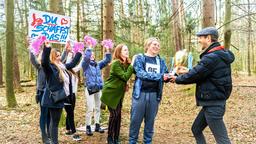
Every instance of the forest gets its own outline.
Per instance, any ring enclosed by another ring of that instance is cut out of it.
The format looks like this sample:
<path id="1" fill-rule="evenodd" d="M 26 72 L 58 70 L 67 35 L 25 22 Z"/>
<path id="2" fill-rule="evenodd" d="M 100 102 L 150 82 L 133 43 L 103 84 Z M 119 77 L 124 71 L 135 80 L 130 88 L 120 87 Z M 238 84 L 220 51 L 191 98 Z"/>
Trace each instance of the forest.
<path id="1" fill-rule="evenodd" d="M 83 41 L 85 36 L 89 35 L 100 42 L 106 39 L 112 39 L 114 47 L 123 42 L 129 49 L 129 55 L 131 59 L 136 54 L 144 52 L 144 41 L 150 37 L 157 37 L 160 42 L 160 55 L 166 62 L 168 68 L 172 68 L 172 59 L 177 52 L 184 49 L 192 54 L 194 67 L 200 59 L 201 48 L 196 33 L 206 27 L 215 27 L 219 33 L 219 42 L 227 49 L 234 53 L 235 59 L 231 66 L 233 87 L 231 95 L 227 102 L 224 119 L 230 139 L 232 143 L 256 143 L 256 101 L 255 97 L 256 89 L 256 28 L 256 0 L 0 0 L 0 123 L 1 127 L 0 134 L 0 143 L 41 143 L 39 123 L 40 106 L 35 102 L 37 71 L 30 62 L 28 41 L 30 22 L 30 12 L 34 10 L 70 17 L 70 29 L 59 28 L 54 31 L 67 34 L 69 38 L 78 41 Z M 165 83 L 163 90 L 163 96 L 156 119 L 153 143 L 159 144 L 182 143 L 195 143 L 191 129 L 193 121 L 200 109 L 196 106 L 195 97 L 195 85 L 179 85 L 171 83 Z M 130 111 L 133 87 L 135 75 L 128 81 L 129 89 L 125 94 L 122 112 L 122 119 L 120 139 L 123 143 L 128 143 L 129 137 Z M 72 140 L 65 135 L 65 114 L 63 111 L 59 126 L 59 143 L 66 143 L 106 143 L 107 134 L 96 134 L 89 138 L 82 130 L 77 130 L 82 139 L 78 142 Z M 75 113 L 75 124 L 77 128 L 83 129 L 85 122 L 86 105 L 85 104 L 83 70 L 78 71 L 79 83 Z M 97 44 L 93 50 L 97 61 L 103 59 L 105 52 L 103 46 Z M 103 127 L 107 129 L 109 112 L 105 107 L 101 112 L 101 122 Z M 214 143 L 214 137 L 208 127 L 205 132 L 206 138 L 209 143 Z M 102 70 L 103 80 L 108 80 L 110 72 L 110 65 Z M 65 43 L 54 43 L 53 46 L 61 51 L 65 50 Z M 143 142 L 141 129 L 139 143 Z M 65 39 L 67 35 L 63 35 L 60 39 Z M 41 27 L 42 30 L 47 28 Z"/>

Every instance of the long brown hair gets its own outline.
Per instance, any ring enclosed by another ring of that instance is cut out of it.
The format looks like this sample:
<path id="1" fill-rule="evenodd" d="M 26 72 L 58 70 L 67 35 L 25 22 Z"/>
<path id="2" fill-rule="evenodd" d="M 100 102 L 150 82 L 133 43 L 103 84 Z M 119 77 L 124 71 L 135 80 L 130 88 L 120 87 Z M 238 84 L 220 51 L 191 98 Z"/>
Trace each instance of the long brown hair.
<path id="1" fill-rule="evenodd" d="M 56 66 L 58 70 L 59 74 L 60 81 L 63 81 L 64 79 L 64 74 L 60 67 L 59 66 L 56 62 L 57 57 L 57 53 L 60 53 L 60 51 L 59 51 L 54 48 L 52 48 L 50 54 L 50 62 Z"/>
<path id="2" fill-rule="evenodd" d="M 121 56 L 121 52 L 123 47 L 127 45 L 123 44 L 118 44 L 115 49 L 113 55 L 113 60 L 119 60 L 122 64 L 129 65 L 131 62 L 132 61 L 128 58 L 127 57 L 124 61 Z"/>

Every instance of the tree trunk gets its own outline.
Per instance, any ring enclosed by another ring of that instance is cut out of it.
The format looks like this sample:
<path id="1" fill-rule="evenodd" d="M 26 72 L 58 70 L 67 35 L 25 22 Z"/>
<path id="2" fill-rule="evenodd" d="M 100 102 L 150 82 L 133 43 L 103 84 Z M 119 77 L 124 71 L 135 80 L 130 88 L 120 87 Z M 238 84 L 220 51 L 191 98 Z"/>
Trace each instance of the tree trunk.
<path id="1" fill-rule="evenodd" d="M 13 85 L 13 61 L 14 43 L 13 39 L 15 35 L 14 34 L 14 0 L 5 0 L 6 16 L 6 38 L 6 80 L 6 95 L 8 106 L 9 107 L 15 107 L 17 104 L 14 92 Z"/>
<path id="2" fill-rule="evenodd" d="M 49 8 L 50 12 L 62 15 L 65 15 L 64 11 L 63 6 L 62 0 L 49 0 Z M 53 43 L 52 46 L 60 50 L 61 50 L 62 46 L 61 48 L 61 44 L 59 44 Z"/>
<path id="3" fill-rule="evenodd" d="M 251 22 L 250 9 L 250 0 L 248 0 L 248 40 L 247 38 L 248 45 L 247 62 L 248 62 L 247 66 L 248 76 L 251 76 L 251 58 L 250 53 L 251 55 L 251 49 L 250 51 L 251 47 L 251 30 L 252 26 Z"/>
<path id="4" fill-rule="evenodd" d="M 224 46 L 227 50 L 228 49 L 230 48 L 231 40 L 231 30 L 230 23 L 227 22 L 231 21 L 231 0 L 225 0 L 225 22 L 223 22 L 227 25 L 224 26 Z"/>
<path id="5" fill-rule="evenodd" d="M 180 48 L 185 49 L 185 36 L 186 36 L 184 32 L 182 30 L 186 29 L 185 28 L 185 11 L 184 4 L 184 0 L 180 0 L 179 8 L 180 6 L 179 12 L 180 26 L 181 40 L 181 45 L 182 47 Z"/>
<path id="6" fill-rule="evenodd" d="M 23 90 L 20 83 L 20 73 L 18 59 L 17 49 L 16 47 L 15 38 L 12 39 L 14 44 L 13 59 L 13 64 L 14 80 L 14 87 L 17 91 L 18 89 L 18 92 L 22 92 Z"/>
<path id="7" fill-rule="evenodd" d="M 62 0 L 49 0 L 49 8 L 50 12 L 63 15 L 66 14 L 64 12 Z"/>
<path id="8" fill-rule="evenodd" d="M 202 26 L 203 28 L 211 26 L 215 26 L 215 0 L 203 0 L 203 17 Z"/>
<path id="9" fill-rule="evenodd" d="M 180 26 L 181 26 L 180 24 L 180 20 L 179 16 L 180 18 L 179 9 L 179 1 L 177 0 L 172 0 L 172 13 L 174 14 L 172 14 L 174 18 L 173 21 L 173 23 L 172 28 L 174 33 L 174 37 L 172 38 L 174 38 L 175 46 L 175 50 L 177 51 L 181 50 L 183 46 L 182 45 L 181 29 Z"/>
<path id="10" fill-rule="evenodd" d="M 25 10 L 24 12 L 25 16 L 25 21 L 26 33 L 24 34 L 28 35 L 28 10 L 29 12 L 27 4 L 27 0 L 24 0 Z M 34 71 L 33 67 L 31 63 L 30 63 L 26 66 L 23 67 L 27 67 L 28 75 L 29 78 L 32 79 L 34 78 Z M 30 46 L 26 43 L 27 45 L 24 46 L 26 47 Z M 25 42 L 26 41 L 26 37 L 24 37 Z M 27 58 L 29 62 L 29 55 Z"/>
<path id="11" fill-rule="evenodd" d="M 0 87 L 3 86 L 3 64 L 2 61 L 3 63 L 2 58 L 2 54 L 1 45 L 0 48 Z"/>
<path id="12" fill-rule="evenodd" d="M 110 39 L 114 40 L 114 1 L 112 0 L 103 0 L 103 39 Z M 110 68 L 111 67 L 107 66 L 104 71 L 103 75 L 104 79 L 107 79 L 109 76 Z"/>
<path id="13" fill-rule="evenodd" d="M 77 41 L 81 40 L 80 39 L 80 25 L 79 27 L 80 23 L 79 25 L 80 21 L 80 0 L 77 0 L 77 22 L 76 26 L 77 30 Z"/>
<path id="14" fill-rule="evenodd" d="M 103 16 L 104 18 L 103 13 L 103 9 L 104 5 L 103 4 L 103 0 L 101 0 L 101 19 L 100 23 L 101 21 L 100 32 L 100 37 L 102 41 L 103 39 Z M 101 58 L 103 58 L 104 52 L 103 46 L 101 46 Z"/>
<path id="15" fill-rule="evenodd" d="M 81 24 L 82 22 L 81 31 L 83 36 L 85 36 L 87 33 L 86 17 L 85 8 L 85 2 L 86 1 L 82 0 L 81 5 L 82 3 L 82 20 Z"/>

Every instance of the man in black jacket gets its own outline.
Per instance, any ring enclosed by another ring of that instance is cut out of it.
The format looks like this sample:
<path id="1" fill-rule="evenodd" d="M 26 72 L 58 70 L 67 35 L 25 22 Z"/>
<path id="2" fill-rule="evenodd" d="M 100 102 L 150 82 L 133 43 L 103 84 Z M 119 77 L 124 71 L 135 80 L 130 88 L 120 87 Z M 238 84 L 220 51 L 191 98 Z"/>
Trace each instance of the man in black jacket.
<path id="1" fill-rule="evenodd" d="M 171 81 L 180 84 L 189 84 L 196 83 L 196 101 L 198 106 L 202 106 L 201 110 L 197 116 L 192 126 L 192 131 L 197 143 L 200 144 L 205 144 L 206 142 L 203 134 L 203 130 L 208 126 L 213 134 L 217 143 L 220 144 L 229 144 L 230 142 L 224 122 L 223 118 L 225 111 L 226 100 L 228 99 L 231 93 L 232 89 L 231 64 L 234 60 L 234 55 L 231 51 L 227 50 L 217 41 L 218 37 L 218 30 L 212 27 L 206 27 L 196 34 L 198 36 L 198 40 L 202 47 L 203 52 L 200 56 L 200 60 L 198 64 L 194 67 L 191 70 L 187 71 L 181 68 L 179 73 L 185 73 L 178 76 L 171 76 Z"/>

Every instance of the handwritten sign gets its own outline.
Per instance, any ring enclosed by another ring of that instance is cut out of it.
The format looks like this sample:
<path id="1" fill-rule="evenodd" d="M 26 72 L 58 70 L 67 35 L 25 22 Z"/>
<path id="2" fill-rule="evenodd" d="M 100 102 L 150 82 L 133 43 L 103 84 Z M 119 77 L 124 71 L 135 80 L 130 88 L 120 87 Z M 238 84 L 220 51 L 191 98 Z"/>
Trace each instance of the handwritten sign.
<path id="1" fill-rule="evenodd" d="M 42 35 L 46 36 L 47 40 L 48 40 L 53 43 L 58 43 L 65 44 L 68 38 L 69 38 L 69 34 L 71 25 L 71 22 L 70 17 L 65 16 L 51 13 L 40 11 L 34 10 L 30 10 L 29 13 L 29 35 L 32 39 Z"/>

